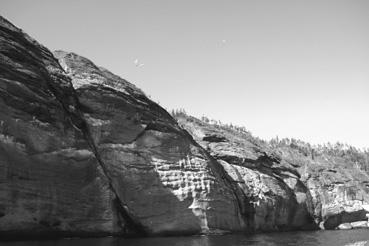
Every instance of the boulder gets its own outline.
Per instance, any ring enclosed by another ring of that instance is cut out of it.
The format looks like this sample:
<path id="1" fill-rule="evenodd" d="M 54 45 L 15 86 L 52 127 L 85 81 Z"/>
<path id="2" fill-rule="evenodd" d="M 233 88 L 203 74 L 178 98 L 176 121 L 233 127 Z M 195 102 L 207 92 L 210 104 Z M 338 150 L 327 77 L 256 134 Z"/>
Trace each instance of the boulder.
<path id="1" fill-rule="evenodd" d="M 337 228 L 341 230 L 344 230 L 353 229 L 353 225 L 352 227 L 351 223 L 342 223 L 344 224 L 340 224 Z"/>
<path id="2" fill-rule="evenodd" d="M 361 228 L 367 228 L 369 227 L 368 225 L 368 221 L 356 221 L 351 223 L 352 228 L 356 228 L 354 229 Z"/>

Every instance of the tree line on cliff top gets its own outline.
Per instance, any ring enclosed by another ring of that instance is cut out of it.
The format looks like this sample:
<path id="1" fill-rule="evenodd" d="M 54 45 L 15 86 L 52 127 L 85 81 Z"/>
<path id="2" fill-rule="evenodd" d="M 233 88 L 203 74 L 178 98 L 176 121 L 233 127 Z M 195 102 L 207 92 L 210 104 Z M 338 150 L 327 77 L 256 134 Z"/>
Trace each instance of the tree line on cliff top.
<path id="1" fill-rule="evenodd" d="M 211 119 L 205 116 L 203 116 L 199 119 L 193 117 L 187 114 L 187 112 L 183 109 L 174 109 L 169 112 L 174 118 L 183 117 L 190 121 L 196 119 L 204 123 L 209 124 L 221 130 L 233 131 L 238 134 L 240 134 L 248 140 L 259 146 L 267 146 L 275 150 L 285 148 L 295 150 L 306 157 L 313 159 L 323 155 L 333 157 L 338 157 L 343 159 L 348 162 L 355 164 L 361 169 L 369 172 L 369 148 L 364 148 L 360 149 L 350 145 L 338 142 L 334 143 L 335 144 L 329 142 L 321 144 L 313 145 L 307 142 L 293 138 L 282 138 L 276 137 L 269 140 L 269 141 L 261 139 L 252 135 L 244 126 L 239 126 L 229 123 L 229 125 L 218 120 Z"/>

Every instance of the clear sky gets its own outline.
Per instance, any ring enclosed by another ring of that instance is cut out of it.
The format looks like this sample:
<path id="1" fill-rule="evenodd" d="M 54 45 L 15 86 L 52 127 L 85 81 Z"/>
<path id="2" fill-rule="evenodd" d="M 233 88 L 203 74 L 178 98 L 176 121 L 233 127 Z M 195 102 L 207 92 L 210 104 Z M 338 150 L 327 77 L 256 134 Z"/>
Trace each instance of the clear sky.
<path id="1" fill-rule="evenodd" d="M 312 143 L 333 142 L 338 141 L 361 147 L 369 147 L 369 0 L 363 0 L 238 0 L 147 0 L 117 1 L 71 0 L 67 1 L 37 0 L 0 0 L 0 13 L 50 49 L 61 49 L 75 52 L 86 57 L 135 84 L 166 108 L 184 108 L 187 112 L 196 116 L 203 115 L 226 122 L 244 126 L 256 136 L 266 139 L 277 136 L 298 138 Z M 135 58 L 145 65 L 140 67 L 134 65 Z"/>

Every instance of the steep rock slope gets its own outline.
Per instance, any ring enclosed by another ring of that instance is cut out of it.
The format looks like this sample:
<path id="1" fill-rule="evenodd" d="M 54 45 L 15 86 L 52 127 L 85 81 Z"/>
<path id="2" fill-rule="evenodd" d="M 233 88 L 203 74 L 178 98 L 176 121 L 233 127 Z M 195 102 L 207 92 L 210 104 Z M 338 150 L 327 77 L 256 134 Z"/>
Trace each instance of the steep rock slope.
<path id="1" fill-rule="evenodd" d="M 274 153 L 268 148 L 259 144 L 251 137 L 245 133 L 206 123 L 193 117 L 182 115 L 178 115 L 177 119 L 180 125 L 189 131 L 202 146 L 211 153 L 211 155 L 221 163 L 229 174 L 243 191 L 250 201 L 249 217 L 252 218 L 254 230 L 265 231 L 299 229 L 311 229 L 315 227 L 313 216 L 313 202 L 309 191 L 305 185 L 301 182 L 299 173 L 288 163 L 281 161 L 280 157 Z"/>
<path id="2" fill-rule="evenodd" d="M 359 168 L 351 169 L 352 163 L 345 163 L 342 158 L 320 155 L 311 158 L 290 147 L 270 145 L 264 142 L 257 141 L 248 134 L 212 125 L 190 117 L 178 117 L 178 121 L 187 131 L 183 130 L 165 110 L 150 100 L 135 86 L 79 55 L 62 51 L 51 52 L 4 19 L 0 19 L 0 236 L 41 235 L 102 235 L 113 234 L 126 235 L 134 233 L 141 235 L 208 233 L 226 231 L 267 231 L 314 228 L 322 221 L 322 226 L 329 229 L 334 228 L 343 223 L 363 220 L 366 214 L 364 208 L 368 200 L 368 174 Z"/>
<path id="3" fill-rule="evenodd" d="M 112 195 L 106 178 L 102 173 L 89 143 L 85 140 L 84 123 L 78 111 L 78 101 L 69 78 L 65 74 L 57 61 L 48 50 L 0 16 L 0 203 L 0 234 L 4 235 L 41 234 L 45 235 L 58 234 L 82 234 L 91 232 L 98 233 L 114 232 L 118 230 L 115 220 L 112 202 Z"/>
<path id="4" fill-rule="evenodd" d="M 310 145 L 293 141 L 286 144 L 285 141 L 275 142 L 266 142 L 253 137 L 250 133 L 227 126 L 207 122 L 179 113 L 176 117 L 181 126 L 188 130 L 202 146 L 210 152 L 212 156 L 221 162 L 233 178 L 237 180 L 248 196 L 256 202 L 255 211 L 255 224 L 256 228 L 269 230 L 274 227 L 284 227 L 288 225 L 294 228 L 301 226 L 304 228 L 312 222 L 324 229 L 336 229 L 343 223 L 347 227 L 363 226 L 367 220 L 367 216 L 369 208 L 369 175 L 362 163 L 369 163 L 366 155 L 362 154 L 352 160 L 346 157 L 345 151 L 330 150 L 323 153 L 313 149 Z M 285 210 L 285 214 L 280 213 Z"/>
<path id="5" fill-rule="evenodd" d="M 243 203 L 237 203 L 239 195 L 228 181 L 222 178 L 224 172 L 222 166 L 207 156 L 206 152 L 194 141 L 190 135 L 179 127 L 174 119 L 162 108 L 148 99 L 140 90 L 126 81 L 95 65 L 87 59 L 78 55 L 56 50 L 55 55 L 71 78 L 81 104 L 81 109 L 90 129 L 92 139 L 97 148 L 98 158 L 108 166 L 108 172 L 114 177 L 113 184 L 119 195 L 126 202 L 124 206 L 130 211 L 131 217 L 140 224 L 144 231 L 150 234 L 177 234 L 204 233 L 221 230 L 234 231 L 240 231 L 246 227 L 241 213 Z"/>
<path id="6" fill-rule="evenodd" d="M 279 145 L 272 147 L 280 154 L 283 159 L 293 164 L 302 177 L 303 182 L 307 185 L 312 195 L 314 204 L 314 215 L 317 220 L 322 222 L 321 227 L 327 229 L 334 229 L 341 224 L 367 220 L 366 214 L 369 213 L 369 173 L 359 165 L 358 162 L 345 158 L 345 154 L 325 153 L 321 153 L 317 150 L 307 154 L 299 144 L 290 144 L 289 146 Z"/>
<path id="7" fill-rule="evenodd" d="M 242 211 L 245 198 L 231 182 L 221 165 L 211 158 L 192 138 L 187 132 L 182 130 L 166 111 L 148 99 L 139 89 L 103 68 L 99 68 L 87 59 L 71 53 L 56 52 L 62 67 L 49 51 L 6 20 L 0 18 L 0 91 L 1 95 L 0 128 L 0 234 L 4 236 L 15 235 L 87 235 L 136 233 L 143 234 L 171 234 L 208 233 L 221 230 L 236 231 L 247 229 Z"/>

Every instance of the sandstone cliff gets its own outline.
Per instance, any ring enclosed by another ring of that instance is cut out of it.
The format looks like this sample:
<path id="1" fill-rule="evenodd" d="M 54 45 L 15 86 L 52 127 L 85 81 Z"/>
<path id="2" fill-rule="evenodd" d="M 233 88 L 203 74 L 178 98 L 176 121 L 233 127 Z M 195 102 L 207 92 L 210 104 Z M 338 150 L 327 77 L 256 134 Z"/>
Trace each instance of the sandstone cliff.
<path id="1" fill-rule="evenodd" d="M 140 89 L 87 59 L 76 54 L 62 51 L 51 52 L 0 16 L 0 236 L 63 236 L 196 234 L 201 233 L 270 231 L 300 229 L 315 229 L 321 221 L 325 228 L 334 228 L 343 223 L 362 220 L 366 212 L 362 209 L 368 200 L 368 174 L 360 168 L 354 171 L 339 158 L 332 159 L 322 154 L 313 159 L 292 148 L 280 145 L 276 146 L 256 140 L 251 135 L 223 128 L 183 115 L 175 119 L 157 104 L 148 99 Z"/>
<path id="2" fill-rule="evenodd" d="M 250 211 L 249 217 L 255 230 L 264 231 L 302 229 L 314 229 L 316 224 L 313 219 L 313 211 L 314 207 L 313 200 L 309 191 L 305 184 L 300 180 L 300 175 L 291 164 L 285 162 L 269 148 L 260 144 L 247 134 L 213 124 L 209 124 L 192 117 L 181 114 L 177 116 L 178 123 L 189 131 L 200 144 L 216 159 L 222 164 L 225 169 L 242 190 L 250 202 Z"/>
<path id="3" fill-rule="evenodd" d="M 288 145 L 282 144 L 272 145 L 274 149 L 280 153 L 282 159 L 293 164 L 297 171 L 301 174 L 302 180 L 309 189 L 313 198 L 314 208 L 314 216 L 322 228 L 329 229 L 335 229 L 339 224 L 361 221 L 367 221 L 367 217 L 369 200 L 369 177 L 368 172 L 369 162 L 368 153 L 357 152 L 353 155 L 344 150 L 340 150 L 336 147 L 328 149 L 328 151 L 321 151 L 313 149 L 307 152 L 302 147 L 307 143 L 293 144 Z"/>
<path id="4" fill-rule="evenodd" d="M 351 223 L 354 228 L 358 222 L 362 226 L 367 219 L 369 199 L 369 177 L 367 169 L 369 165 L 369 154 L 358 151 L 352 151 L 353 155 L 348 151 L 341 150 L 337 146 L 329 148 L 325 151 L 313 148 L 308 144 L 301 141 L 277 141 L 268 142 L 257 139 L 247 132 L 224 125 L 212 124 L 195 118 L 179 112 L 176 117 L 181 126 L 188 130 L 202 146 L 208 150 L 214 158 L 218 160 L 245 191 L 247 196 L 257 203 L 255 207 L 255 228 L 270 230 L 274 227 L 312 228 L 319 225 L 322 229 L 336 229 L 340 224 Z"/>
<path id="5" fill-rule="evenodd" d="M 224 172 L 217 162 L 208 157 L 207 153 L 194 141 L 190 135 L 179 127 L 174 119 L 162 108 L 148 99 L 142 92 L 132 85 L 102 68 L 98 67 L 87 59 L 72 53 L 56 51 L 55 55 L 71 78 L 80 102 L 80 108 L 87 123 L 100 161 L 108 167 L 107 173 L 113 177 L 113 185 L 129 210 L 135 221 L 139 221 L 145 232 L 152 234 L 171 233 L 185 234 L 216 231 L 221 230 L 240 231 L 245 227 L 241 212 L 242 204 L 238 204 L 238 194 L 232 188 L 232 184 L 222 177 Z"/>
<path id="6" fill-rule="evenodd" d="M 77 234 L 89 231 L 100 233 L 117 231 L 114 212 L 112 195 L 106 178 L 102 173 L 91 147 L 85 137 L 85 125 L 78 109 L 78 101 L 69 78 L 65 74 L 58 62 L 48 50 L 3 18 L 0 18 L 0 173 L 0 226 L 2 235 L 21 234 L 33 234 L 59 232 L 69 232 Z"/>
<path id="7" fill-rule="evenodd" d="M 172 117 L 162 108 L 148 99 L 139 89 L 86 59 L 73 53 L 55 52 L 61 66 L 49 51 L 1 17 L 0 22 L 0 72 L 1 97 L 0 160 L 0 230 L 2 235 L 49 235 L 54 234 L 73 235 L 124 234 L 130 233 L 147 234 L 178 234 L 207 233 L 220 230 L 240 231 L 248 228 L 242 213 L 244 203 L 242 195 L 229 180 L 222 166 L 211 158 L 192 138 L 188 133 L 180 128 Z"/>

